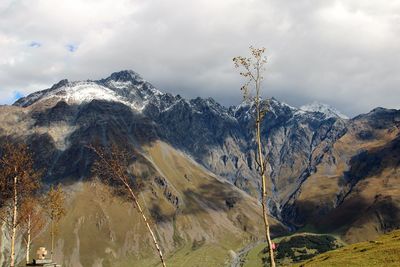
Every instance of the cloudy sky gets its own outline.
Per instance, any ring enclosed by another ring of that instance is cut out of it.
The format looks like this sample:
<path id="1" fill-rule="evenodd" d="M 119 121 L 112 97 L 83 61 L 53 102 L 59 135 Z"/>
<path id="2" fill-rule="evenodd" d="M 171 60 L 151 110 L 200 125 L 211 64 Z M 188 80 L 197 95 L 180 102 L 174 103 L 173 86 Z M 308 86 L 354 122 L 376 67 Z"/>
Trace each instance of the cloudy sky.
<path id="1" fill-rule="evenodd" d="M 63 1 L 44 0 L 0 0 L 0 103 L 12 103 L 16 98 L 34 91 L 47 88 L 64 77 L 70 80 L 95 79 L 106 77 L 112 72 L 124 69 L 135 70 L 161 90 L 189 97 L 199 96 L 206 97 L 211 96 L 226 105 L 236 104 L 241 101 L 240 89 L 241 79 L 232 63 L 232 57 L 247 54 L 249 45 L 264 46 L 269 60 L 265 74 L 264 96 L 273 96 L 294 106 L 299 106 L 316 100 L 330 104 L 349 116 L 368 111 L 377 106 L 400 109 L 400 0 L 339 0 L 335 1 L 305 0 L 74 0 Z"/>

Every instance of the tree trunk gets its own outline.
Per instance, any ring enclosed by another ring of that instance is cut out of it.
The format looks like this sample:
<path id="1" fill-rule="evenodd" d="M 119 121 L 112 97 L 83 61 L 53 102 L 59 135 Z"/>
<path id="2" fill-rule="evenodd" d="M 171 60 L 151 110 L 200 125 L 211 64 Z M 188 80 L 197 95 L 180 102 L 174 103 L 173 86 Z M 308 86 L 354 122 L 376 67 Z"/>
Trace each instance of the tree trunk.
<path id="1" fill-rule="evenodd" d="M 258 159 L 262 181 L 262 199 L 263 217 L 265 229 L 265 233 L 268 244 L 269 257 L 270 261 L 270 266 L 274 267 L 276 266 L 274 258 L 274 255 L 270 233 L 270 228 L 268 220 L 267 207 L 267 192 L 266 183 L 265 168 L 264 161 L 262 153 L 261 132 L 261 113 L 259 99 L 259 95 L 257 92 L 256 107 L 257 116 L 256 121 L 256 134 L 258 153 Z"/>
<path id="2" fill-rule="evenodd" d="M 141 215 L 143 220 L 145 223 L 148 230 L 151 235 L 153 242 L 157 250 L 163 267 L 166 267 L 166 263 L 165 263 L 163 255 L 156 238 L 146 217 L 136 197 L 136 196 L 132 190 L 129 185 L 125 184 L 129 191 L 131 195 L 134 200 L 136 207 L 137 205 L 138 210 Z"/>
<path id="3" fill-rule="evenodd" d="M 264 223 L 265 227 L 266 237 L 268 243 L 268 247 L 269 253 L 270 263 L 271 267 L 275 267 L 274 253 L 272 245 L 272 242 L 270 234 L 270 228 L 269 223 L 267 217 L 267 203 L 266 205 L 267 197 L 266 192 L 263 192 L 262 202 L 263 212 Z M 264 175 L 263 176 L 263 180 L 265 180 L 266 179 Z"/>
<path id="4" fill-rule="evenodd" d="M 28 264 L 30 260 L 30 253 L 31 237 L 31 217 L 32 216 L 28 215 L 28 225 L 27 234 L 26 251 L 26 263 Z"/>
<path id="5" fill-rule="evenodd" d="M 17 207 L 18 203 L 17 186 L 18 179 L 16 175 L 14 178 L 14 183 L 13 187 L 14 187 L 13 206 L 13 217 L 12 226 L 11 245 L 11 249 L 10 266 L 13 267 L 15 266 L 15 242 L 16 238 L 17 218 Z"/>
<path id="6" fill-rule="evenodd" d="M 51 223 L 51 252 L 50 259 L 53 260 L 53 256 L 54 244 L 54 223 L 52 218 Z"/>

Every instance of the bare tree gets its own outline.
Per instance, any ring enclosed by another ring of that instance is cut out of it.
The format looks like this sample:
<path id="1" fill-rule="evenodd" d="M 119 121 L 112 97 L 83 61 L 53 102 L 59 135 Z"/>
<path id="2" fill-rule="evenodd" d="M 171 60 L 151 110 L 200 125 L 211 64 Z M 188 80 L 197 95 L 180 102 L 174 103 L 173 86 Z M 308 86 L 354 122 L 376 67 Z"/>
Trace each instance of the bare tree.
<path id="1" fill-rule="evenodd" d="M 239 56 L 232 59 L 236 67 L 244 70 L 239 74 L 246 78 L 246 82 L 241 89 L 245 99 L 250 99 L 254 101 L 256 117 L 255 130 L 255 137 L 257 145 L 257 150 L 256 161 L 262 182 L 262 203 L 263 217 L 265 228 L 265 233 L 268 244 L 269 257 L 271 266 L 275 267 L 275 263 L 272 243 L 270 233 L 270 228 L 267 215 L 267 190 L 266 185 L 267 181 L 266 174 L 266 161 L 263 156 L 263 146 L 261 140 L 261 124 L 266 111 L 262 106 L 261 97 L 261 83 L 263 79 L 263 75 L 262 74 L 265 69 L 264 67 L 267 61 L 264 55 L 265 48 L 255 48 L 251 46 L 250 49 L 252 57 L 245 57 Z"/>
<path id="2" fill-rule="evenodd" d="M 44 199 L 44 203 L 45 211 L 51 221 L 51 259 L 53 259 L 54 247 L 54 242 L 55 236 L 58 230 L 58 224 L 61 218 L 66 215 L 65 202 L 65 194 L 60 184 L 59 183 L 56 187 L 52 186 L 51 187 Z"/>
<path id="3" fill-rule="evenodd" d="M 43 213 L 42 207 L 41 207 L 38 199 L 34 197 L 28 197 L 24 202 L 21 207 L 21 213 L 20 211 L 21 219 L 21 223 L 25 231 L 23 237 L 26 247 L 26 263 L 28 264 L 30 260 L 29 255 L 30 257 L 30 249 L 34 239 L 38 236 L 43 229 L 45 223 L 45 219 Z"/>
<path id="4" fill-rule="evenodd" d="M 114 190 L 116 190 L 117 194 L 121 196 L 127 196 L 129 200 L 133 202 L 134 206 L 137 210 L 146 226 L 149 233 L 150 234 L 155 247 L 158 253 L 162 266 L 166 267 L 166 263 L 164 259 L 163 254 L 156 237 L 145 214 L 143 209 L 140 204 L 137 197 L 136 191 L 141 187 L 141 183 L 136 179 L 133 178 L 128 169 L 133 157 L 133 155 L 124 150 L 119 149 L 113 144 L 109 150 L 102 148 L 96 148 L 93 146 L 89 146 L 90 149 L 94 151 L 98 158 L 93 167 L 94 173 L 104 182 L 110 182 Z"/>
<path id="5" fill-rule="evenodd" d="M 7 141 L 2 147 L 0 157 L 0 206 L 2 209 L 1 219 L 11 231 L 10 254 L 10 266 L 14 267 L 16 258 L 15 245 L 17 235 L 18 227 L 21 221 L 19 212 L 22 204 L 29 197 L 40 187 L 40 182 L 41 172 L 35 170 L 32 156 L 26 144 L 13 144 Z"/>

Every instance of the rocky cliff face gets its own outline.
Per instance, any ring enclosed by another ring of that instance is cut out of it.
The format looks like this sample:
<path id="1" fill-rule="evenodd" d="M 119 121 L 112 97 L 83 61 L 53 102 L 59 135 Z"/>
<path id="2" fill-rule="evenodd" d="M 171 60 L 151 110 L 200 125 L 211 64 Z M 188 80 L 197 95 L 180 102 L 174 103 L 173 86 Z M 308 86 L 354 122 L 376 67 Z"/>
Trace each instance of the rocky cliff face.
<path id="1" fill-rule="evenodd" d="M 114 142 L 138 149 L 159 139 L 186 153 L 210 171 L 222 177 L 252 195 L 258 197 L 260 184 L 255 165 L 254 120 L 254 103 L 248 102 L 228 108 L 222 106 L 212 99 L 186 99 L 159 91 L 133 71 L 121 71 L 99 81 L 69 82 L 65 79 L 49 89 L 35 93 L 19 100 L 11 107 L 1 107 L 1 130 L 3 134 L 11 134 L 29 140 L 36 152 L 39 164 L 48 169 L 47 180 L 64 179 L 82 179 L 88 176 L 91 158 L 82 145 L 95 140 L 105 143 Z M 381 168 L 383 154 L 387 157 L 398 157 L 399 152 L 396 148 L 398 135 L 399 111 L 394 110 L 378 109 L 350 120 L 336 110 L 325 105 L 316 103 L 300 108 L 295 108 L 271 98 L 262 101 L 267 111 L 262 128 L 270 180 L 269 187 L 269 206 L 272 214 L 286 224 L 295 228 L 315 223 L 341 209 L 347 209 L 345 204 L 361 183 L 373 174 L 377 176 L 375 168 Z M 348 225 L 347 216 L 342 216 L 336 227 Z M 395 161 L 385 168 L 397 171 L 399 162 Z M 377 203 L 373 209 L 380 209 Z"/>

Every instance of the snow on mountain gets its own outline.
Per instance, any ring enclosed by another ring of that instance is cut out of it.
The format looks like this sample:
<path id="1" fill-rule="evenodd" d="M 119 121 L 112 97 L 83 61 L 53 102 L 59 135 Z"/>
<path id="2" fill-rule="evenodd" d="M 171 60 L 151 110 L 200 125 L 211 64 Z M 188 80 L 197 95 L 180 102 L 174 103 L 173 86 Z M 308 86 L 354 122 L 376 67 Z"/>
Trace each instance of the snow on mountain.
<path id="1" fill-rule="evenodd" d="M 62 99 L 66 102 L 70 104 L 78 104 L 87 103 L 95 99 L 107 101 L 120 102 L 135 109 L 139 111 L 143 109 L 143 105 L 139 105 L 135 103 L 129 101 L 127 98 L 117 94 L 116 92 L 106 87 L 101 85 L 94 82 L 75 82 L 70 85 L 65 86 L 60 88 L 55 92 L 48 97 L 56 96 Z"/>
<path id="2" fill-rule="evenodd" d="M 163 94 L 146 81 L 138 74 L 130 70 L 124 70 L 126 71 L 115 72 L 108 78 L 97 81 L 80 81 L 70 82 L 67 80 L 63 80 L 53 86 L 49 89 L 33 93 L 15 102 L 14 105 L 26 107 L 33 104 L 33 103 L 50 99 L 55 99 L 62 100 L 70 104 L 78 104 L 87 103 L 93 100 L 101 100 L 119 102 L 124 104 L 139 112 L 143 110 L 151 99 L 162 96 Z"/>
<path id="3" fill-rule="evenodd" d="M 262 107 L 261 106 L 262 110 L 265 110 L 270 113 L 274 114 L 275 117 L 277 117 L 281 114 L 284 113 L 288 115 L 295 114 L 299 110 L 296 108 L 291 106 L 284 102 L 280 101 L 273 97 L 272 98 L 260 99 Z M 249 120 L 254 116 L 255 112 L 255 99 L 248 100 L 250 99 L 245 99 L 242 103 L 236 106 L 231 106 L 230 110 L 234 117 L 240 117 L 245 120 Z"/>
<path id="4" fill-rule="evenodd" d="M 349 119 L 349 117 L 341 113 L 341 112 L 334 108 L 326 104 L 317 102 L 313 102 L 313 103 L 306 105 L 300 107 L 298 113 L 311 112 L 317 112 L 322 113 L 328 118 L 336 118 L 338 117 L 344 119 Z"/>
<path id="5" fill-rule="evenodd" d="M 270 100 L 270 106 L 274 106 L 273 105 L 277 106 L 281 108 L 287 108 L 293 111 L 297 110 L 298 109 L 282 101 L 280 101 L 276 99 L 273 96 Z"/>
<path id="6" fill-rule="evenodd" d="M 80 81 L 76 82 L 71 82 L 59 87 L 52 90 L 48 90 L 45 92 L 30 95 L 25 99 L 17 101 L 21 106 L 25 106 L 33 103 L 39 101 L 44 101 L 50 99 L 55 99 L 62 100 L 69 104 L 75 104 L 79 105 L 83 103 L 87 103 L 95 99 L 100 100 L 118 102 L 122 103 L 138 111 L 143 110 L 145 103 L 139 104 L 129 100 L 127 97 L 120 95 L 113 90 L 96 82 L 92 81 Z"/>
<path id="7" fill-rule="evenodd" d="M 169 110 L 178 103 L 182 101 L 186 102 L 195 112 L 202 113 L 206 108 L 225 117 L 236 118 L 238 115 L 245 118 L 250 119 L 254 110 L 254 100 L 247 100 L 240 104 L 229 109 L 229 110 L 215 102 L 213 99 L 202 99 L 198 98 L 190 100 L 183 99 L 179 96 L 175 96 L 159 91 L 151 84 L 145 80 L 137 73 L 131 70 L 122 70 L 124 71 L 114 72 L 107 78 L 95 81 L 80 81 L 70 82 L 67 80 L 63 80 L 48 89 L 33 93 L 16 101 L 13 105 L 25 107 L 38 102 L 51 99 L 62 100 L 69 104 L 78 104 L 87 103 L 93 100 L 100 100 L 118 102 L 122 103 L 130 107 L 137 112 L 141 112 L 150 104 L 161 112 L 165 112 Z M 291 106 L 274 98 L 268 98 L 263 101 L 267 110 L 276 116 L 282 114 L 303 116 L 313 112 L 318 112 L 324 114 L 326 118 L 339 118 L 348 119 L 348 117 L 328 105 L 316 102 L 303 106 L 298 109 Z"/>

